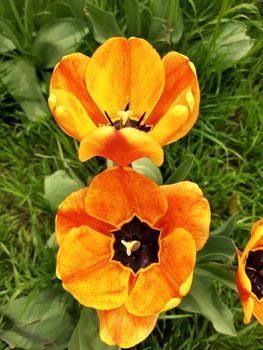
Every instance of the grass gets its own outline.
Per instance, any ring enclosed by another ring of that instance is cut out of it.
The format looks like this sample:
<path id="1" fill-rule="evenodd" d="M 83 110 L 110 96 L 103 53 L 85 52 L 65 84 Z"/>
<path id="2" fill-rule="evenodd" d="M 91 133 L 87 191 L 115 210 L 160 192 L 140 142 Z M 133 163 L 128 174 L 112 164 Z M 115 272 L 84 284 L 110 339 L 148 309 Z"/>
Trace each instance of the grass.
<path id="1" fill-rule="evenodd" d="M 195 126 L 189 134 L 180 141 L 165 148 L 165 162 L 161 169 L 166 180 L 175 168 L 189 156 L 194 155 L 194 164 L 189 179 L 198 183 L 205 193 L 210 202 L 212 210 L 212 228 L 219 227 L 235 210 L 240 213 L 232 238 L 242 250 L 248 240 L 251 224 L 263 216 L 263 159 L 262 154 L 263 132 L 263 100 L 262 96 L 263 72 L 263 60 L 262 56 L 263 42 L 262 9 L 259 1 L 249 1 L 241 4 L 237 1 L 205 2 L 201 0 L 182 2 L 184 25 L 184 33 L 181 39 L 173 48 L 190 56 L 196 64 L 202 93 L 200 116 Z M 75 174 L 85 183 L 104 168 L 104 162 L 100 159 L 94 159 L 84 164 L 80 164 L 76 156 L 77 145 L 74 141 L 61 132 L 52 118 L 33 123 L 29 121 L 21 109 L 1 85 L 0 90 L 1 113 L 0 128 L 0 189 L 1 193 L 0 206 L 1 223 L 0 228 L 0 299 L 2 305 L 34 290 L 42 290 L 58 282 L 55 277 L 55 251 L 46 247 L 47 241 L 54 230 L 54 216 L 44 196 L 44 178 L 60 168 Z M 172 318 L 182 313 L 176 310 L 170 313 L 170 319 L 160 319 L 154 332 L 146 341 L 136 347 L 137 350 L 240 349 L 262 349 L 263 338 L 262 329 L 256 320 L 248 326 L 243 325 L 243 314 L 238 296 L 225 288 L 220 287 L 223 299 L 233 312 L 238 337 L 228 337 L 215 332 L 211 324 L 201 316 L 195 315 L 183 318 Z M 218 38 L 221 27 L 234 20 L 247 25 L 249 34 L 254 42 L 253 48 L 239 61 L 222 69 L 215 69 L 213 57 L 209 53 L 208 37 L 212 35 L 212 45 Z M 108 10 L 114 9 L 124 15 L 123 5 L 112 1 L 108 2 L 101 1 L 100 4 Z M 171 49 L 167 44 L 158 49 L 163 53 Z M 147 12 L 149 1 L 142 1 L 141 4 Z M 1 343 L 0 349 L 10 349 L 6 344 Z M 125 26 L 125 17 L 119 15 L 119 19 Z M 91 38 L 92 42 L 89 47 L 94 47 L 98 44 Z M 83 48 L 89 46 L 83 43 Z"/>

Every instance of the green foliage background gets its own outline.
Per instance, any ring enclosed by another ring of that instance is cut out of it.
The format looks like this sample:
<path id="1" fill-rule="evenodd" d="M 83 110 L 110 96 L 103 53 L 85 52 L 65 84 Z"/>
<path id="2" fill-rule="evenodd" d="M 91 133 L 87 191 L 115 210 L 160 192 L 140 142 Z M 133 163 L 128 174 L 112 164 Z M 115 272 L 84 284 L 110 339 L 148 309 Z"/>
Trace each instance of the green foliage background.
<path id="1" fill-rule="evenodd" d="M 165 162 L 161 169 L 165 182 L 181 163 L 193 156 L 193 164 L 188 179 L 198 183 L 210 201 L 212 212 L 212 229 L 216 229 L 235 212 L 239 213 L 236 225 L 230 236 L 242 250 L 245 245 L 253 222 L 263 217 L 263 153 L 262 149 L 263 121 L 263 99 L 262 95 L 263 75 L 263 42 L 262 1 L 251 0 L 243 2 L 232 0 L 209 1 L 197 0 L 172 1 L 144 0 L 99 0 L 95 1 L 75 0 L 2 0 L 0 4 L 0 98 L 1 108 L 0 131 L 0 187 L 1 191 L 0 206 L 0 305 L 6 305 L 23 296 L 34 295 L 59 283 L 54 275 L 56 250 L 52 238 L 56 203 L 51 207 L 45 195 L 44 179 L 60 168 L 71 178 L 71 189 L 80 181 L 86 185 L 92 177 L 106 167 L 104 160 L 98 158 L 82 164 L 77 160 L 77 143 L 62 133 L 51 116 L 46 104 L 50 75 L 55 64 L 62 56 L 71 52 L 78 51 L 91 55 L 98 45 L 109 37 L 118 35 L 143 37 L 149 40 L 162 55 L 171 50 L 175 50 L 187 55 L 196 64 L 201 90 L 201 107 L 199 119 L 190 133 L 180 141 L 165 148 Z M 161 316 L 154 332 L 146 341 L 136 347 L 137 350 L 169 349 L 263 349 L 263 332 L 257 321 L 253 321 L 249 326 L 243 326 L 243 314 L 238 295 L 217 279 L 216 286 L 221 297 L 233 313 L 238 337 L 231 337 L 217 333 L 210 322 L 202 316 L 177 310 Z M 66 316 L 70 333 L 78 320 L 78 310 L 72 300 L 66 302 L 63 296 L 55 298 L 59 311 L 62 303 L 74 311 L 76 316 Z M 44 346 L 50 349 L 66 348 L 65 336 L 61 333 L 58 342 Z M 14 329 L 3 316 L 0 328 L 0 339 L 6 329 Z M 94 332 L 87 335 L 93 342 L 86 349 L 100 349 Z M 21 348 L 40 349 L 47 343 L 45 338 L 31 347 L 18 343 Z M 59 313 L 46 316 L 58 330 L 62 326 L 53 320 L 58 318 Z M 14 304 L 9 315 L 18 315 L 18 306 Z M 0 344 L 0 349 L 11 349 L 6 340 Z"/>

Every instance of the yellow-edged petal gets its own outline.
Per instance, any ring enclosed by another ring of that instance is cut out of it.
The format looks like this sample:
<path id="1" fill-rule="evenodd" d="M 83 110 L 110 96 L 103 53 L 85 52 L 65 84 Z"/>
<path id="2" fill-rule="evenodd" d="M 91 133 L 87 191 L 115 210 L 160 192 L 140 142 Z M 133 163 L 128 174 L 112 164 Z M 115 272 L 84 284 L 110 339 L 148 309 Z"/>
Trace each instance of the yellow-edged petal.
<path id="1" fill-rule="evenodd" d="M 243 254 L 237 250 L 238 262 L 238 268 L 236 276 L 236 283 L 240 298 L 243 307 L 244 313 L 244 323 L 246 324 L 250 323 L 254 307 L 254 302 L 253 298 L 251 294 L 252 288 L 251 283 L 245 271 L 245 267 L 244 258 Z"/>
<path id="2" fill-rule="evenodd" d="M 110 159 L 119 166 L 126 166 L 128 165 L 137 159 L 147 157 L 157 164 L 159 167 L 163 162 L 163 151 L 158 142 L 144 132 L 137 129 L 128 127 L 117 131 L 114 127 L 104 126 L 95 130 L 81 141 L 79 149 L 79 159 L 83 162 L 95 156 L 99 156 Z"/>
<path id="3" fill-rule="evenodd" d="M 254 301 L 254 308 L 253 313 L 262 326 L 263 326 L 263 305 L 262 301 L 261 303 L 257 301 Z"/>
<path id="4" fill-rule="evenodd" d="M 65 90 L 61 90 L 53 89 L 48 101 L 51 111 L 60 127 L 64 132 L 78 140 L 82 139 L 87 135 L 96 129 L 96 125 L 94 123 L 90 118 L 83 106 L 77 98 L 71 93 Z"/>
<path id="5" fill-rule="evenodd" d="M 184 136 L 192 128 L 196 121 L 199 112 L 200 94 L 198 82 L 195 70 L 192 62 L 187 57 L 176 52 L 172 51 L 163 57 L 163 62 L 165 73 L 165 86 L 162 94 L 157 104 L 146 122 L 149 125 L 154 125 L 167 114 L 169 110 L 173 108 L 177 105 L 185 105 L 189 111 L 188 117 L 180 127 L 179 129 L 177 123 L 171 124 L 171 128 L 175 128 L 176 132 L 173 137 L 169 142 L 175 141 Z"/>
<path id="6" fill-rule="evenodd" d="M 125 304 L 126 307 L 129 312 L 138 316 L 149 316 L 161 312 L 166 306 L 169 301 L 174 298 L 180 298 L 180 288 L 192 274 L 194 269 L 196 258 L 196 250 L 195 243 L 190 233 L 183 229 L 177 229 L 167 237 L 160 241 L 159 263 L 151 265 L 145 269 L 140 270 L 138 278 Z"/>
<path id="7" fill-rule="evenodd" d="M 59 206 L 56 218 L 56 237 L 59 245 L 61 244 L 65 236 L 72 228 L 82 226 L 80 225 L 85 225 L 94 229 L 108 236 L 112 237 L 111 231 L 115 228 L 114 227 L 88 215 L 85 208 L 85 204 L 84 200 L 87 194 L 88 188 L 83 188 L 79 190 L 70 194 Z"/>
<path id="8" fill-rule="evenodd" d="M 98 311 L 100 322 L 100 336 L 103 341 L 109 345 L 117 345 L 123 348 L 129 348 L 143 341 L 152 331 L 157 321 L 158 315 L 155 315 L 147 317 L 139 317 L 131 314 L 123 307 L 117 309 L 106 311 Z"/>
<path id="9" fill-rule="evenodd" d="M 168 201 L 168 210 L 166 214 L 157 225 L 165 228 L 162 235 L 167 235 L 176 228 L 183 228 L 191 233 L 195 241 L 197 250 L 200 250 L 208 240 L 211 217 L 211 213 L 209 203 L 203 195 L 203 193 L 197 184 L 185 181 L 170 185 L 160 186 L 166 196 Z"/>
<path id="10" fill-rule="evenodd" d="M 130 168 L 113 167 L 106 170 L 95 177 L 89 186 L 89 190 L 85 199 L 86 211 L 92 216 L 98 219 L 106 222 L 118 228 L 125 222 L 129 221 L 136 214 L 141 220 L 153 225 L 159 218 L 163 216 L 167 209 L 167 201 L 159 186 L 145 176 L 136 172 Z"/>
<path id="11" fill-rule="evenodd" d="M 78 100 L 94 123 L 97 125 L 100 123 L 105 123 L 106 121 L 105 117 L 98 108 L 89 94 L 86 87 L 85 76 L 86 70 L 89 63 L 90 58 L 81 53 L 73 53 L 62 58 L 62 59 L 55 67 L 51 78 L 50 85 L 50 92 L 51 96 L 54 90 L 62 90 L 66 91 L 70 93 Z M 68 108 L 66 105 L 63 107 Z"/>
<path id="12" fill-rule="evenodd" d="M 250 251 L 250 250 L 254 250 L 258 248 L 262 248 L 263 250 L 263 219 L 259 220 L 253 225 L 251 232 L 251 236 L 246 246 L 242 255 L 246 258 Z"/>
<path id="13" fill-rule="evenodd" d="M 153 128 L 153 129 L 149 131 L 148 135 L 154 138 L 162 146 L 174 141 L 174 138 L 180 128 L 186 121 L 189 115 L 189 111 L 187 107 L 183 105 L 177 105 L 169 110 L 157 123 Z"/>
<path id="14" fill-rule="evenodd" d="M 157 52 L 146 40 L 132 37 L 128 39 L 119 37 L 120 38 L 112 38 L 108 40 L 97 49 L 91 58 L 86 71 L 86 82 L 88 91 L 102 112 L 107 111 L 111 118 L 115 120 L 117 111 L 123 111 L 129 102 L 129 108 L 134 114 L 135 118 L 139 118 L 145 111 L 147 116 L 152 110 L 157 102 L 162 92 L 164 84 L 164 72 L 162 62 Z"/>
<path id="15" fill-rule="evenodd" d="M 65 237 L 59 249 L 57 257 L 57 266 L 63 285 L 82 305 L 99 309 L 109 310 L 121 306 L 126 300 L 128 295 L 129 271 L 118 264 L 110 261 L 112 253 L 111 248 L 112 243 L 110 238 L 86 226 L 79 226 L 81 227 L 71 229 Z"/>

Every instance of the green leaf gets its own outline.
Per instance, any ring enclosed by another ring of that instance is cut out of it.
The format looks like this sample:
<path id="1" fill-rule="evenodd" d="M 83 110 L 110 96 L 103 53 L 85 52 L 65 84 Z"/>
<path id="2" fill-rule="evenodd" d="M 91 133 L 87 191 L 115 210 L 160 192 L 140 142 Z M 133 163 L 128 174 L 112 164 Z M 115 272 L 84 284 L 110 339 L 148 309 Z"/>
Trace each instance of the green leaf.
<path id="1" fill-rule="evenodd" d="M 32 53 L 38 57 L 40 65 L 45 68 L 50 68 L 54 67 L 57 62 L 65 55 L 69 54 L 75 51 L 76 47 L 88 32 L 89 30 L 85 22 L 78 19 L 72 18 L 65 18 L 61 19 L 58 19 L 45 25 L 38 33 L 34 41 L 32 48 Z"/>
<path id="2" fill-rule="evenodd" d="M 235 226 L 236 221 L 238 214 L 239 213 L 234 213 L 223 225 L 216 229 L 210 232 L 211 235 L 215 235 L 219 234 L 229 236 L 232 232 Z"/>
<path id="3" fill-rule="evenodd" d="M 24 52 L 23 45 L 23 40 L 21 36 L 17 31 L 10 21 L 4 18 L 0 18 L 0 30 L 1 36 L 2 36 L 8 39 L 13 43 L 13 46 L 23 53 Z M 3 52 L 2 48 L 1 51 L 2 52 Z"/>
<path id="4" fill-rule="evenodd" d="M 192 156 L 181 164 L 180 164 L 178 168 L 177 167 L 171 176 L 170 176 L 166 182 L 166 184 L 171 184 L 185 180 L 186 178 L 189 174 L 192 168 L 194 161 L 194 157 Z"/>
<path id="5" fill-rule="evenodd" d="M 117 347 L 109 346 L 104 343 L 100 340 L 99 333 L 98 320 L 95 309 L 83 308 L 80 315 L 80 319 L 73 333 L 68 346 L 68 350 L 112 350 L 117 349 Z"/>
<path id="6" fill-rule="evenodd" d="M 169 30 L 168 22 L 165 19 L 156 17 L 152 17 L 151 22 L 151 23 L 148 34 L 148 40 L 152 43 L 163 42 L 170 43 L 170 40 L 171 34 Z"/>
<path id="7" fill-rule="evenodd" d="M 87 1 L 85 9 L 86 10 L 86 14 L 91 23 L 93 30 L 93 34 L 96 41 L 100 43 L 104 42 L 106 40 L 111 37 L 116 36 L 123 36 L 123 34 L 120 29 L 113 14 L 105 11 L 102 9 L 92 4 L 91 2 Z"/>
<path id="8" fill-rule="evenodd" d="M 235 266 L 222 264 L 211 262 L 207 263 L 201 263 L 197 264 L 194 271 L 195 275 L 206 277 L 212 281 L 217 281 L 235 291 L 237 291 L 236 286 L 236 270 Z"/>
<path id="9" fill-rule="evenodd" d="M 3 53 L 11 51 L 15 49 L 16 47 L 14 43 L 9 39 L 0 33 L 0 54 Z"/>
<path id="10" fill-rule="evenodd" d="M 141 23 L 140 8 L 139 4 L 137 0 L 125 0 L 125 6 L 127 18 L 127 28 L 128 34 L 127 32 L 128 37 L 133 36 L 139 37 L 141 34 Z"/>
<path id="11" fill-rule="evenodd" d="M 85 186 L 79 179 L 70 177 L 64 170 L 58 170 L 51 175 L 45 177 L 44 184 L 44 189 L 45 197 L 49 203 L 51 208 L 54 210 L 56 210 L 61 202 L 70 194 L 75 191 Z"/>
<path id="12" fill-rule="evenodd" d="M 231 312 L 228 308 L 222 301 L 220 298 L 212 281 L 202 276 L 195 276 L 193 282 L 191 289 L 188 295 L 182 299 L 182 303 L 178 307 L 183 310 L 189 312 L 193 312 L 201 314 L 213 323 L 214 328 L 219 332 L 227 335 L 236 336 L 235 328 L 233 322 L 233 316 Z"/>
<path id="13" fill-rule="evenodd" d="M 73 13 L 76 18 L 83 18 L 84 16 L 84 12 L 85 0 L 67 0 L 67 2 Z"/>
<path id="14" fill-rule="evenodd" d="M 132 162 L 132 168 L 136 171 L 146 176 L 155 182 L 159 185 L 162 185 L 163 181 L 161 172 L 160 170 L 150 159 L 146 158 L 142 158 Z"/>
<path id="15" fill-rule="evenodd" d="M 217 236 L 213 235 L 212 237 L 211 235 L 205 246 L 202 250 L 198 252 L 197 257 L 198 261 L 225 261 L 234 259 L 236 253 L 235 248 L 233 241 L 229 238 L 225 236 Z"/>
<path id="16" fill-rule="evenodd" d="M 0 313 L 2 316 L 0 334 L 0 338 L 7 343 L 12 348 L 18 348 L 30 350 L 35 350 L 48 349 L 52 350 L 59 349 L 64 349 L 67 344 L 73 328 L 73 320 L 69 309 L 72 303 L 70 297 L 60 288 L 55 287 L 49 290 L 41 292 L 37 294 L 32 293 L 31 295 L 17 299 L 0 308 Z"/>
<path id="17" fill-rule="evenodd" d="M 161 18 L 166 21 L 167 21 L 169 29 L 170 35 L 169 42 L 170 40 L 174 43 L 178 42 L 182 36 L 183 32 L 183 22 L 182 13 L 180 5 L 180 0 L 157 0 L 153 1 L 153 13 L 155 17 Z"/>
<path id="18" fill-rule="evenodd" d="M 3 82 L 6 86 L 9 92 L 15 100 L 19 103 L 29 119 L 32 121 L 36 121 L 49 115 L 50 115 L 46 100 L 43 95 L 40 86 L 36 73 L 35 67 L 30 63 L 22 59 L 14 59 L 6 61 L 0 63 L 0 72 Z"/>
<path id="19" fill-rule="evenodd" d="M 223 70 L 237 63 L 240 59 L 246 55 L 253 45 L 253 40 L 246 34 L 247 30 L 246 24 L 240 21 L 238 22 L 228 23 L 222 27 L 221 31 L 216 39 L 212 38 L 211 37 L 210 42 L 214 40 L 214 43 L 210 47 L 211 52 L 210 59 L 213 64 L 213 67 L 218 70 Z"/>

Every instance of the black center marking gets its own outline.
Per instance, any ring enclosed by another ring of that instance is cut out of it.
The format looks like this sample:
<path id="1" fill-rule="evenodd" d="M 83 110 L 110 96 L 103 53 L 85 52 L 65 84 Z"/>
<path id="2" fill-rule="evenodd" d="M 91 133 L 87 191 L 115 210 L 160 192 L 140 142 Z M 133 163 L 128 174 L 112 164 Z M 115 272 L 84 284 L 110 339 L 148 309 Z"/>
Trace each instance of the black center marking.
<path id="1" fill-rule="evenodd" d="M 263 271 L 263 250 L 258 250 L 256 251 L 251 251 L 248 256 L 246 260 L 246 266 L 245 270 L 248 277 L 251 283 L 252 287 L 252 291 L 256 296 L 259 300 L 263 297 L 263 275 L 262 277 Z"/>
<path id="2" fill-rule="evenodd" d="M 111 260 L 119 261 L 125 266 L 130 267 L 135 274 L 142 268 L 146 267 L 153 263 L 157 263 L 158 261 L 159 244 L 158 242 L 160 231 L 152 228 L 146 223 L 141 221 L 135 216 L 130 222 L 123 225 L 120 230 L 112 231 L 112 233 L 115 237 L 115 241 L 113 246 L 114 250 L 114 254 Z M 128 256 L 126 246 L 121 242 L 123 240 L 127 242 L 136 241 L 140 241 L 140 247 L 136 251 L 132 251 L 130 256 Z"/>

